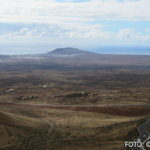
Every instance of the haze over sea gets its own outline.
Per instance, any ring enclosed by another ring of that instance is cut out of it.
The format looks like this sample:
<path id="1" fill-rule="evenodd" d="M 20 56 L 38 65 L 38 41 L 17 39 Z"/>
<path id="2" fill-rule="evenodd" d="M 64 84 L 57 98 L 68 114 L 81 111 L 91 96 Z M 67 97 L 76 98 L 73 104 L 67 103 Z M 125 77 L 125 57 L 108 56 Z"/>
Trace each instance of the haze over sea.
<path id="1" fill-rule="evenodd" d="M 130 47 L 124 47 L 106 46 L 104 47 L 74 47 L 72 48 L 77 48 L 83 50 L 99 53 L 104 54 L 125 54 L 142 55 L 150 55 L 150 47 L 143 47 L 145 46 L 138 47 L 134 46 Z M 61 48 L 63 47 L 59 47 L 53 46 L 54 47 L 42 45 L 40 46 L 0 46 L 0 55 L 6 55 L 23 54 L 35 54 L 46 53 L 51 51 L 57 48 Z"/>

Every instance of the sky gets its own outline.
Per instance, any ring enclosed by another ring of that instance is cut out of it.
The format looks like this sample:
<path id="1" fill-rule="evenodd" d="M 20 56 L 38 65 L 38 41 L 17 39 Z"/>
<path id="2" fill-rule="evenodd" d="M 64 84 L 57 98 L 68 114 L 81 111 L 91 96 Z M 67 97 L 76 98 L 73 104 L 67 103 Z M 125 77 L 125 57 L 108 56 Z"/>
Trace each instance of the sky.
<path id="1" fill-rule="evenodd" d="M 44 53 L 52 50 L 56 48 L 65 47 L 73 47 L 86 50 L 92 51 L 96 51 L 100 53 L 117 53 L 150 54 L 150 10 L 149 8 L 150 4 L 150 0 L 0 0 L 0 54 L 12 54 L 35 53 Z"/>

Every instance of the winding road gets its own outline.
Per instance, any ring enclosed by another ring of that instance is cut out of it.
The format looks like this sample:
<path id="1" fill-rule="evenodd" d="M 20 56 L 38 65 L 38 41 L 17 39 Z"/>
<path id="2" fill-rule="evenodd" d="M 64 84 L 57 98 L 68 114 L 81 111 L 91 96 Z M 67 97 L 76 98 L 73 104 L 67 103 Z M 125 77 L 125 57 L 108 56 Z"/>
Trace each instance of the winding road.
<path id="1" fill-rule="evenodd" d="M 139 130 L 140 135 L 138 139 L 141 139 L 141 143 L 143 143 L 149 136 L 149 134 L 147 130 L 146 129 L 148 125 L 149 127 L 150 123 L 150 118 L 148 119 L 147 120 L 144 124 L 143 124 L 138 127 L 138 132 Z M 143 150 L 143 148 L 137 147 L 133 147 L 132 150 Z M 145 138 L 143 137 L 145 134 L 146 137 Z"/>

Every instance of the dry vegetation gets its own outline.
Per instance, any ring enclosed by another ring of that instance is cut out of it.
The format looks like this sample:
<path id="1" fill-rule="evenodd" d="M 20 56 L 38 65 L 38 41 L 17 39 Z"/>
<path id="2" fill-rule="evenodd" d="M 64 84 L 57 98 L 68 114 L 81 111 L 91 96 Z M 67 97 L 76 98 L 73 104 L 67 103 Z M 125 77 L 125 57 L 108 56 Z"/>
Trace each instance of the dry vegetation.
<path id="1" fill-rule="evenodd" d="M 4 64 L 0 64 L 0 69 L 1 73 L 0 78 L 0 101 L 3 102 L 28 103 L 35 104 L 61 104 L 65 105 L 72 104 L 80 105 L 85 104 L 93 105 L 104 104 L 148 104 L 150 101 L 150 72 L 149 67 L 137 66 L 113 66 L 94 64 L 96 62 L 93 62 L 89 65 L 79 59 L 79 64 L 74 65 L 75 59 L 70 64 L 70 60 L 65 60 L 65 64 L 58 61 L 56 65 L 55 60 L 42 62 L 41 61 L 33 62 L 27 62 L 19 61 L 19 63 Z M 106 107 L 57 107 L 35 107 L 27 105 L 22 106 L 8 105 L 2 105 L 1 102 L 0 111 L 0 149 L 5 150 L 47 150 L 51 149 L 58 150 L 93 150 L 128 150 L 124 148 L 124 142 L 136 139 L 138 136 L 137 126 L 144 122 L 146 117 L 149 117 L 150 113 L 150 106 Z M 76 93 L 77 92 L 84 92 L 99 93 L 95 95 L 83 97 L 67 97 L 68 94 Z M 21 100 L 20 97 L 28 97 L 33 95 L 32 99 Z M 4 91 L 10 89 L 15 89 L 15 91 L 7 92 Z M 47 87 L 43 89 L 43 85 L 47 85 Z"/>
<path id="2" fill-rule="evenodd" d="M 134 71 L 134 73 L 129 70 L 117 70 L 111 71 L 104 69 L 106 70 L 93 70 L 95 71 L 89 70 L 64 71 L 48 70 L 36 70 L 24 72 L 16 71 L 5 72 L 1 72 L 0 81 L 0 101 L 19 102 L 23 101 L 17 100 L 17 98 L 22 96 L 26 97 L 31 96 L 39 97 L 40 98 L 29 99 L 23 102 L 34 103 L 63 104 L 93 104 L 91 105 L 98 104 L 146 104 L 150 102 L 150 75 L 149 77 L 150 72 L 145 72 L 141 73 Z M 77 92 L 83 92 L 87 92 L 98 93 L 98 95 L 89 96 L 85 97 L 67 97 L 67 95 Z M 10 92 L 5 92 L 5 90 L 12 88 L 17 90 Z M 43 88 L 42 89 L 43 85 L 47 85 L 47 88 Z"/>
<path id="3" fill-rule="evenodd" d="M 107 150 L 120 149 L 125 150 L 124 145 L 124 141 L 128 140 L 132 140 L 136 138 L 138 134 L 136 127 L 145 121 L 144 117 L 125 117 L 120 116 L 97 113 L 77 111 L 65 110 L 52 109 L 46 108 L 27 107 L 5 106 L 1 106 L 0 117 L 0 132 L 1 130 L 0 139 L 0 149 L 5 150 L 11 150 L 9 149 L 18 150 L 42 150 L 46 150 L 50 149 L 59 150 L 74 150 L 89 149 L 87 150 L 95 149 L 93 150 L 100 149 L 109 149 Z"/>

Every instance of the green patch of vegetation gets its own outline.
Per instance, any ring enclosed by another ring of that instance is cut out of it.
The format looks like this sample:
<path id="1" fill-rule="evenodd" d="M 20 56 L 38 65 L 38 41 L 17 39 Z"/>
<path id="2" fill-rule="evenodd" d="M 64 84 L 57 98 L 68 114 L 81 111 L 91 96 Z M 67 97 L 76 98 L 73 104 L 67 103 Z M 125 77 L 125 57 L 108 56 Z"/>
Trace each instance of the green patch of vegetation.
<path id="1" fill-rule="evenodd" d="M 22 110 L 21 109 L 20 114 L 22 114 L 29 117 L 34 118 L 39 118 L 40 116 L 34 113 L 30 110 Z"/>
<path id="2" fill-rule="evenodd" d="M 5 128 L 9 136 L 12 136 L 13 135 L 10 131 L 6 125 Z"/>
<path id="3" fill-rule="evenodd" d="M 15 97 L 16 100 L 22 100 L 23 96 L 19 96 L 21 97 Z"/>
<path id="4" fill-rule="evenodd" d="M 54 113 L 47 113 L 50 115 L 54 115 Z"/>
<path id="5" fill-rule="evenodd" d="M 69 136 L 72 134 L 69 132 L 65 132 L 66 135 Z"/>
<path id="6" fill-rule="evenodd" d="M 84 97 L 89 96 L 87 95 L 91 93 L 89 92 L 80 92 L 78 93 L 73 93 L 66 96 L 69 97 Z"/>

